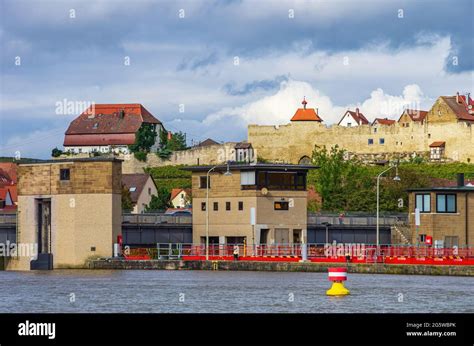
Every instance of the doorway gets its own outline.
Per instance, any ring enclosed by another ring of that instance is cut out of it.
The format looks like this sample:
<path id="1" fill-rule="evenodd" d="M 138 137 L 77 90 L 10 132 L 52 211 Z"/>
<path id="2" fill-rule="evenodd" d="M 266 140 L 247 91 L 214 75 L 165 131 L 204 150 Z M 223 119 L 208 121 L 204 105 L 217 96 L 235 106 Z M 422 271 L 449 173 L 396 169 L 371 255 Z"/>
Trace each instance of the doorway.
<path id="1" fill-rule="evenodd" d="M 300 229 L 294 229 L 293 232 L 293 243 L 295 244 L 299 244 L 301 243 L 302 235 L 302 230 Z"/>
<path id="2" fill-rule="evenodd" d="M 289 242 L 289 229 L 277 229 L 279 228 L 275 229 L 275 240 L 277 244 L 288 244 Z"/>
<path id="3" fill-rule="evenodd" d="M 261 229 L 260 232 L 260 244 L 266 244 L 268 243 L 268 239 L 269 229 Z"/>

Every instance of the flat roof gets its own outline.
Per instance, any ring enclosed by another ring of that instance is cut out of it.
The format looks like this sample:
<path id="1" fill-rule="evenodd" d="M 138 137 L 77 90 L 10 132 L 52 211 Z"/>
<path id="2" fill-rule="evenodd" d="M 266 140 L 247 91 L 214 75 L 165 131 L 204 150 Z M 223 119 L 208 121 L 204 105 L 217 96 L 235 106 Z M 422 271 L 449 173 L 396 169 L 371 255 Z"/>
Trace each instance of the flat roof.
<path id="1" fill-rule="evenodd" d="M 290 171 L 299 171 L 303 170 L 306 171 L 310 169 L 316 169 L 320 167 L 311 165 L 282 164 L 261 163 L 253 164 L 249 164 L 229 163 L 229 170 L 267 170 Z M 180 169 L 194 172 L 205 171 L 209 171 L 212 167 L 216 167 L 214 170 L 216 171 L 227 170 L 227 164 L 223 164 L 215 166 L 211 165 L 199 166 L 194 166 L 184 167 Z"/>
<path id="2" fill-rule="evenodd" d="M 474 186 L 455 186 L 453 187 L 436 187 L 416 188 L 406 190 L 409 192 L 416 192 L 437 191 L 458 192 L 474 192 Z"/>
<path id="3" fill-rule="evenodd" d="M 57 163 L 78 162 L 122 162 L 123 160 L 113 157 L 103 157 L 97 156 L 99 157 L 81 158 L 74 158 L 60 159 L 40 160 L 36 162 L 26 163 L 19 163 L 19 165 L 31 165 L 52 164 Z"/>

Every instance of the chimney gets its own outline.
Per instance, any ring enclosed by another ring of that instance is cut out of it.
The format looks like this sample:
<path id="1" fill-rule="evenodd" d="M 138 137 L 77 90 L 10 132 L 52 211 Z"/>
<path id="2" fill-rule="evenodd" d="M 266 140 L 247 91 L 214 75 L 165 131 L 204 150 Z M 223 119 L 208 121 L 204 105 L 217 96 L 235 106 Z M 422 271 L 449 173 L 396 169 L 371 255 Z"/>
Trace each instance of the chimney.
<path id="1" fill-rule="evenodd" d="M 169 140 L 171 140 L 172 136 L 172 135 L 171 131 L 168 131 L 167 138 Z"/>
<path id="2" fill-rule="evenodd" d="M 320 108 L 316 108 L 316 113 L 318 116 L 319 109 Z"/>
<path id="3" fill-rule="evenodd" d="M 458 173 L 457 176 L 457 185 L 458 187 L 462 187 L 465 186 L 464 173 Z"/>
<path id="4" fill-rule="evenodd" d="M 124 109 L 122 109 L 119 111 L 119 115 L 121 119 L 123 119 L 125 115 L 125 113 Z"/>
<path id="5" fill-rule="evenodd" d="M 356 108 L 356 115 L 359 116 L 359 108 Z"/>
<path id="6" fill-rule="evenodd" d="M 465 99 L 466 101 L 466 105 L 469 106 L 470 98 L 470 93 L 466 93 Z"/>
<path id="7" fill-rule="evenodd" d="M 457 92 L 456 95 L 456 102 L 459 103 L 459 92 Z"/>

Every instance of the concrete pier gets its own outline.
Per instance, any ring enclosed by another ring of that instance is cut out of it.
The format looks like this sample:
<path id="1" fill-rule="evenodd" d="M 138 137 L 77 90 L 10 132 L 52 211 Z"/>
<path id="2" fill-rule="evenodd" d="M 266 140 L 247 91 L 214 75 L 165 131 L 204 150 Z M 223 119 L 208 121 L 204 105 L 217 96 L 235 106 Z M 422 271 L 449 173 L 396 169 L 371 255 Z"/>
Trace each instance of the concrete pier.
<path id="1" fill-rule="evenodd" d="M 283 262 L 229 261 L 193 261 L 171 260 L 140 260 L 136 261 L 112 259 L 103 259 L 99 260 L 92 260 L 87 263 L 88 268 L 92 269 L 145 270 L 201 270 L 256 271 L 297 272 L 327 272 L 328 267 L 341 266 L 341 263 Z M 460 276 L 474 276 L 474 266 L 426 265 L 399 265 L 377 264 L 351 264 L 346 264 L 348 273 L 387 274 L 414 275 L 437 275 Z"/>

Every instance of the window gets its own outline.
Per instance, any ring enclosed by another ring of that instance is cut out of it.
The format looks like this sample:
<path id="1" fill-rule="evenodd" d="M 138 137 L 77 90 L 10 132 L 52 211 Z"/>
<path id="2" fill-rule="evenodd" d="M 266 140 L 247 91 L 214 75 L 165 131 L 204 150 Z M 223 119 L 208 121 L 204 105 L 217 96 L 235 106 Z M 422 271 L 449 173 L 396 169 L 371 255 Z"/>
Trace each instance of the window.
<path id="1" fill-rule="evenodd" d="M 289 208 L 289 203 L 284 201 L 276 201 L 278 202 L 274 202 L 274 210 L 288 210 Z"/>
<path id="2" fill-rule="evenodd" d="M 135 192 L 136 191 L 136 187 L 133 186 L 129 188 L 130 193 L 131 192 Z"/>
<path id="3" fill-rule="evenodd" d="M 379 140 L 379 144 L 382 145 L 386 142 L 385 141 L 384 138 L 380 138 Z"/>
<path id="4" fill-rule="evenodd" d="M 260 189 L 264 187 L 274 190 L 306 190 L 306 178 L 305 173 L 294 172 L 266 171 L 258 171 L 257 174 L 257 188 Z"/>
<path id="5" fill-rule="evenodd" d="M 60 169 L 60 180 L 62 181 L 66 181 L 70 180 L 70 169 Z"/>
<path id="6" fill-rule="evenodd" d="M 200 188 L 207 188 L 207 176 L 200 176 Z M 208 186 L 210 189 L 210 180 L 211 180 L 209 176 L 209 186 Z"/>
<path id="7" fill-rule="evenodd" d="M 425 243 L 426 241 L 426 234 L 421 234 L 419 235 L 420 241 L 421 243 Z"/>
<path id="8" fill-rule="evenodd" d="M 255 171 L 246 172 L 242 171 L 241 171 L 240 175 L 241 181 L 241 185 L 255 185 Z"/>
<path id="9" fill-rule="evenodd" d="M 226 202 L 226 210 L 229 211 L 231 210 L 231 202 Z"/>
<path id="10" fill-rule="evenodd" d="M 148 195 L 151 195 L 151 188 L 148 188 Z"/>
<path id="11" fill-rule="evenodd" d="M 347 127 L 351 127 L 351 123 L 349 121 L 347 124 Z"/>
<path id="12" fill-rule="evenodd" d="M 202 211 L 206 211 L 206 202 L 202 202 L 201 205 L 201 209 Z"/>
<path id="13" fill-rule="evenodd" d="M 418 208 L 420 211 L 420 213 L 429 213 L 431 210 L 430 205 L 431 207 L 431 201 L 430 194 L 416 194 L 415 197 L 415 208 Z"/>
<path id="14" fill-rule="evenodd" d="M 214 202 L 213 205 L 213 209 L 214 211 L 218 211 L 218 202 Z"/>
<path id="15" fill-rule="evenodd" d="M 373 140 L 374 139 L 370 138 L 368 140 L 368 145 L 373 145 Z"/>
<path id="16" fill-rule="evenodd" d="M 239 201 L 238 204 L 238 210 L 243 210 L 243 201 Z"/>
<path id="17" fill-rule="evenodd" d="M 97 123 L 96 122 L 93 126 L 93 129 L 97 129 L 99 124 Z"/>
<path id="18" fill-rule="evenodd" d="M 374 133 L 377 133 L 377 128 L 374 128 Z"/>
<path id="19" fill-rule="evenodd" d="M 437 194 L 437 205 L 436 207 L 437 213 L 456 213 L 456 195 L 454 194 Z"/>

